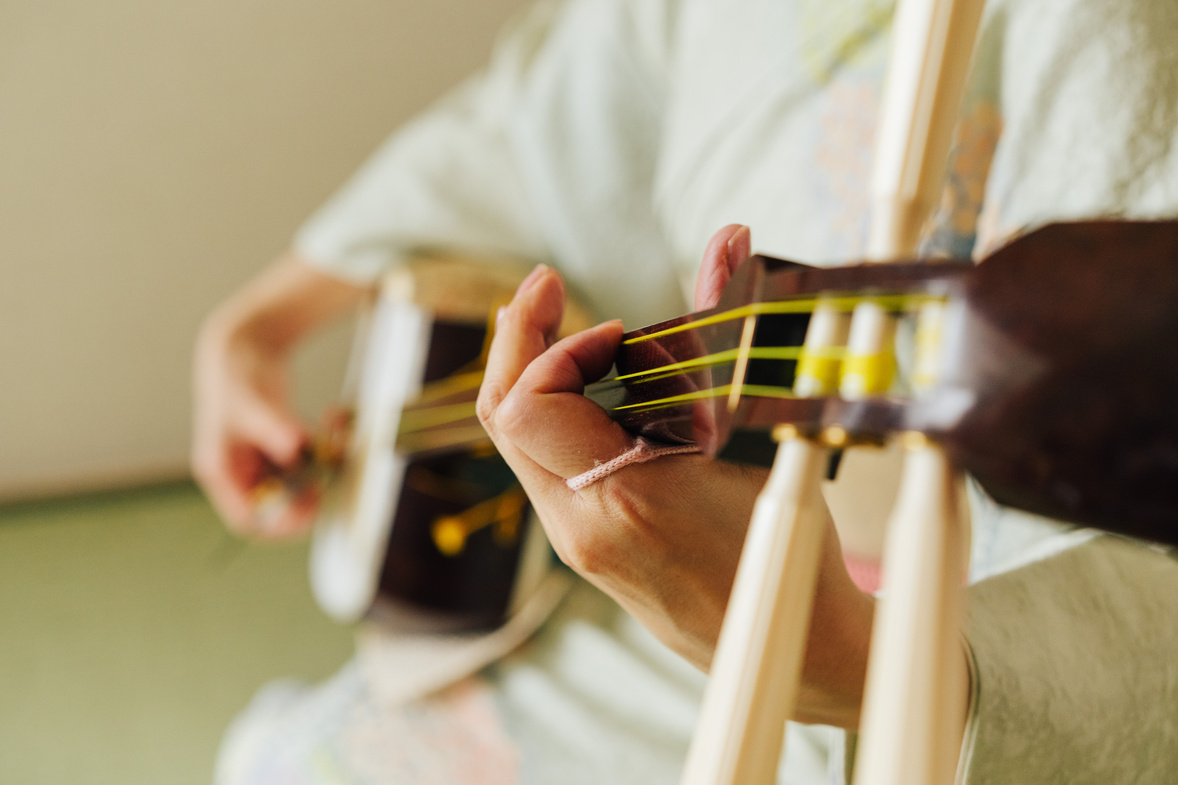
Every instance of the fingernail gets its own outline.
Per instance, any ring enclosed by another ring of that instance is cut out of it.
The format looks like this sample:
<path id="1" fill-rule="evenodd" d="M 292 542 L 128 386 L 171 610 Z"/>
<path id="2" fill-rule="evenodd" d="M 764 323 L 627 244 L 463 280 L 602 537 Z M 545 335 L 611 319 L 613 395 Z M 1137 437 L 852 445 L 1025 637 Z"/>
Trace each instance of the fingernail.
<path id="1" fill-rule="evenodd" d="M 529 290 L 543 274 L 551 268 L 542 263 L 536 266 L 521 283 L 516 294 L 521 294 Z"/>
<path id="2" fill-rule="evenodd" d="M 749 244 L 751 231 L 747 225 L 742 225 L 729 239 L 727 246 L 730 260 L 735 252 L 742 250 L 740 246 Z"/>
<path id="3" fill-rule="evenodd" d="M 498 328 L 505 315 L 507 310 L 507 306 L 500 306 L 497 311 L 495 321 L 496 327 Z"/>

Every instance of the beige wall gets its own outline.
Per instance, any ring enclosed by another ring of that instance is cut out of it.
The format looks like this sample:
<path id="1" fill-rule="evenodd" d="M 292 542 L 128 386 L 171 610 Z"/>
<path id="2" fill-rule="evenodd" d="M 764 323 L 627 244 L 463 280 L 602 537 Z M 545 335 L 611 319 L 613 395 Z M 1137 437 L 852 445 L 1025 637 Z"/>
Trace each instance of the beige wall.
<path id="1" fill-rule="evenodd" d="M 391 129 L 485 59 L 495 30 L 524 0 L 207 0 L 203 2 L 8 0 L 0 4 L 0 498 L 137 482 L 182 473 L 187 452 L 189 351 L 197 323 L 208 307 L 281 250 L 293 229 Z M 337 387 L 342 331 L 303 363 L 302 375 L 316 380 L 304 403 L 312 409 Z"/>

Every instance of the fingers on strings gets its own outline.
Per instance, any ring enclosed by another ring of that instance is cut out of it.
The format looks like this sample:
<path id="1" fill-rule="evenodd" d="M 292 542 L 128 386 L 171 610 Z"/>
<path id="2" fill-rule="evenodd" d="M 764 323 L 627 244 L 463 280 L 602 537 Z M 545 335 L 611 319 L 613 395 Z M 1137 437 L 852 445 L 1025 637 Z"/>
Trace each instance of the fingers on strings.
<path id="1" fill-rule="evenodd" d="M 553 344 L 563 305 L 564 289 L 557 273 L 539 267 L 521 286 L 510 306 L 500 312 L 478 406 L 479 416 L 505 458 L 517 473 L 532 481 L 555 485 L 613 458 L 633 446 L 633 440 L 603 409 L 582 395 L 585 384 L 603 376 L 610 369 L 623 332 L 619 321 L 607 322 Z"/>

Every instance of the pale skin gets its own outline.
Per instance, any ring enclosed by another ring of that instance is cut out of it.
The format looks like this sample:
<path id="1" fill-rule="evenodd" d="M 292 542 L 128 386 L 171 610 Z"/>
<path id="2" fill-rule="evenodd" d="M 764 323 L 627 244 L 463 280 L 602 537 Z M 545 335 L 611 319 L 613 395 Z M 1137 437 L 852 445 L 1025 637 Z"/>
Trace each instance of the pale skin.
<path id="1" fill-rule="evenodd" d="M 580 491 L 571 491 L 564 481 L 628 450 L 634 440 L 599 407 L 581 395 L 582 387 L 607 372 L 623 332 L 619 322 L 608 322 L 554 344 L 564 296 L 561 278 L 543 266 L 525 280 L 512 303 L 500 315 L 479 403 L 479 414 L 496 445 L 523 482 L 558 554 L 564 561 L 620 603 L 667 644 L 705 671 L 714 649 L 755 496 L 765 481 L 765 471 L 695 456 L 674 456 L 627 468 Z M 845 569 L 833 527 L 826 537 L 796 720 L 857 726 L 874 601 L 854 585 Z M 748 229 L 730 225 L 715 235 L 707 248 L 697 283 L 696 308 L 712 307 L 736 265 L 749 254 Z"/>
<path id="2" fill-rule="evenodd" d="M 564 481 L 631 448 L 633 439 L 580 391 L 608 371 L 623 331 L 615 320 L 555 342 L 564 303 L 564 286 L 557 272 L 541 265 L 522 283 L 512 303 L 501 311 L 478 406 L 480 419 L 524 485 L 560 558 L 612 597 L 668 645 L 704 671 L 710 664 L 755 496 L 767 477 L 763 470 L 691 456 L 674 456 L 627 468 L 580 491 L 570 491 Z M 278 260 L 210 315 L 201 330 L 195 358 L 193 472 L 231 529 L 244 536 L 286 538 L 308 530 L 319 500 L 310 495 L 294 502 L 278 520 L 259 521 L 249 491 L 267 473 L 294 466 L 311 433 L 288 406 L 286 373 L 290 352 L 301 338 L 364 301 L 370 290 L 322 274 L 292 253 Z M 857 728 L 863 688 L 874 600 L 854 586 L 843 563 L 837 535 L 831 526 L 825 540 L 795 720 Z M 696 309 L 713 306 L 736 265 L 749 255 L 749 230 L 735 225 L 719 230 L 707 247 L 697 283 Z"/>
<path id="3" fill-rule="evenodd" d="M 268 474 L 297 466 L 301 450 L 311 439 L 310 430 L 292 410 L 288 397 L 289 354 L 303 337 L 359 305 L 370 291 L 319 272 L 292 253 L 281 257 L 210 314 L 199 331 L 194 360 L 194 426 L 191 459 L 193 473 L 231 530 L 242 535 L 268 539 L 292 537 L 305 532 L 314 520 L 318 499 L 310 492 L 273 516 L 262 520 L 251 497 L 251 489 Z"/>

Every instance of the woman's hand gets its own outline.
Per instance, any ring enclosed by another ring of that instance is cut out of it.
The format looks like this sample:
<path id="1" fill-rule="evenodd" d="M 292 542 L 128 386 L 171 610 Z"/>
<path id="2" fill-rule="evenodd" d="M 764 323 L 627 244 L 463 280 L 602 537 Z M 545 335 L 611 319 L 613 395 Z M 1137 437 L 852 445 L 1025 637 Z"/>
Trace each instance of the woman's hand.
<path id="1" fill-rule="evenodd" d="M 576 492 L 567 487 L 566 480 L 630 450 L 635 440 L 582 393 L 585 385 L 608 372 L 623 333 L 619 322 L 608 322 L 554 344 L 564 296 L 562 280 L 552 271 L 540 266 L 522 283 L 512 304 L 501 311 L 477 410 L 486 429 L 525 487 L 558 554 L 568 564 L 614 598 L 672 648 L 706 671 L 714 650 L 755 497 L 767 476 L 763 470 L 692 456 L 675 456 L 628 467 Z M 842 564 L 836 536 L 831 527 L 824 550 L 798 716 L 809 721 L 853 721 L 859 711 L 872 601 L 853 586 Z M 697 285 L 697 308 L 713 306 L 736 265 L 748 255 L 748 229 L 730 225 L 710 242 Z"/>
<path id="2" fill-rule="evenodd" d="M 551 345 L 561 316 L 564 292 L 560 277 L 547 268 L 538 268 L 521 286 L 512 304 L 501 312 L 479 401 L 480 418 L 527 491 L 559 556 L 569 565 L 612 596 L 667 643 L 703 668 L 710 661 L 755 495 L 765 479 L 765 472 L 733 464 L 717 463 L 700 456 L 675 456 L 625 469 L 577 492 L 567 488 L 566 480 L 628 451 L 635 441 L 596 404 L 581 395 L 585 384 L 602 376 L 611 366 L 622 332 L 619 322 L 608 322 Z"/>
<path id="3" fill-rule="evenodd" d="M 287 387 L 288 359 L 293 346 L 308 332 L 358 303 L 368 291 L 319 273 L 294 256 L 283 257 L 219 307 L 206 320 L 198 336 L 194 362 L 194 423 L 192 459 L 193 473 L 231 529 L 240 534 L 272 538 L 292 536 L 306 530 L 313 522 L 319 499 L 312 486 L 283 503 L 259 510 L 258 484 L 298 471 L 311 440 L 310 433 L 290 407 Z"/>

